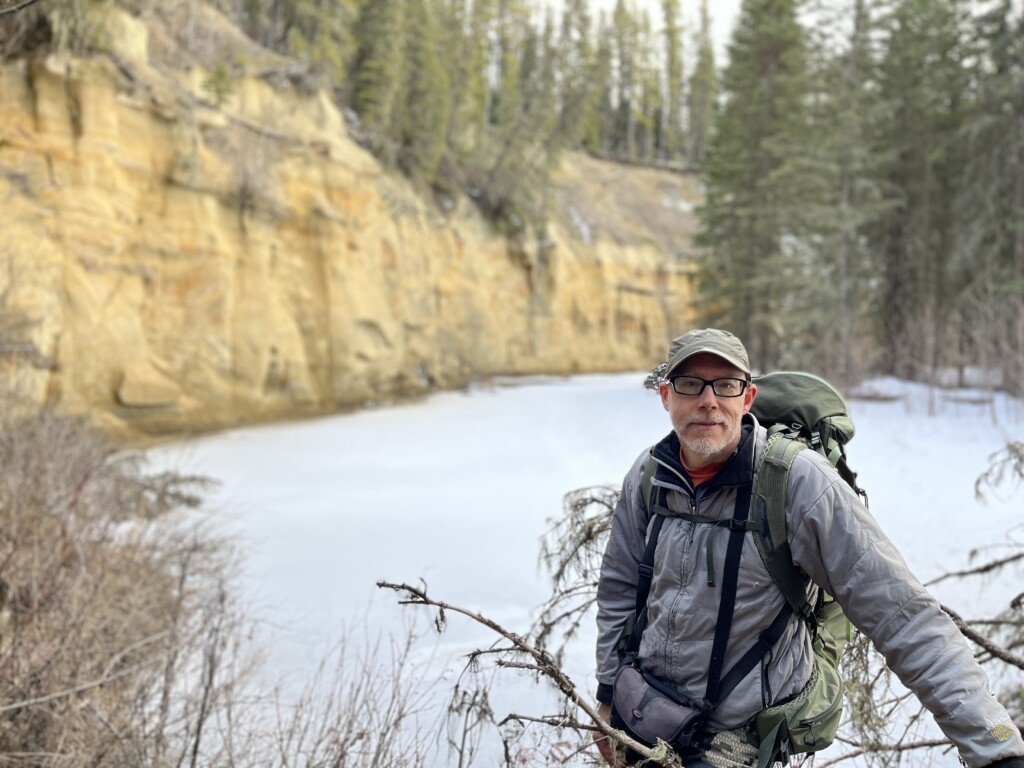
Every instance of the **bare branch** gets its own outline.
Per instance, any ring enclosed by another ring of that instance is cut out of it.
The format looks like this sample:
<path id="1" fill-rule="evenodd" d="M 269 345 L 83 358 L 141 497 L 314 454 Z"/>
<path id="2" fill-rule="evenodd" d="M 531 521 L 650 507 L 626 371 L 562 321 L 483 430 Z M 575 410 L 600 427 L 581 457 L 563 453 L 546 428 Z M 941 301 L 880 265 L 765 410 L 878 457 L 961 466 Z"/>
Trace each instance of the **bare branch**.
<path id="1" fill-rule="evenodd" d="M 948 572 L 928 582 L 924 585 L 930 587 L 938 583 L 951 578 L 957 578 L 985 574 L 999 569 L 1007 565 L 1024 559 L 1024 551 L 1001 559 L 989 562 L 975 568 L 952 572 Z"/>
<path id="2" fill-rule="evenodd" d="M 885 751 L 902 752 L 924 749 L 951 747 L 951 743 L 943 738 L 882 745 L 873 745 L 869 748 L 861 747 L 850 751 L 821 763 L 815 765 L 815 768 L 827 768 L 869 753 L 876 753 Z"/>
<path id="3" fill-rule="evenodd" d="M 38 0 L 22 0 L 24 1 L 9 7 L 0 7 L 0 17 L 7 15 L 14 14 L 21 11 L 40 1 Z"/>
<path id="4" fill-rule="evenodd" d="M 670 748 L 666 756 L 660 749 L 654 750 L 634 740 L 624 732 L 612 727 L 604 721 L 590 703 L 581 696 L 571 680 L 547 652 L 532 645 L 524 637 L 510 631 L 485 616 L 470 610 L 428 597 L 426 589 L 404 584 L 398 584 L 381 581 L 376 586 L 409 595 L 408 599 L 400 600 L 400 604 L 415 604 L 435 607 L 440 611 L 460 614 L 487 628 L 512 643 L 516 652 L 525 654 L 534 660 L 540 672 L 552 681 L 569 702 L 578 707 L 595 723 L 596 729 L 604 733 L 616 742 L 637 752 L 646 760 L 671 768 L 681 768 L 681 761 Z"/>
<path id="5" fill-rule="evenodd" d="M 553 716 L 541 717 L 532 716 L 515 713 L 510 713 L 497 724 L 504 725 L 513 721 L 531 722 L 550 726 L 558 728 L 571 728 L 577 730 L 597 731 L 598 729 L 593 725 L 584 724 L 574 719 Z"/>
<path id="6" fill-rule="evenodd" d="M 131 674 L 147 664 L 148 660 L 126 668 L 115 673 L 58 692 L 28 700 L 18 702 L 0 707 L 0 714 L 42 704 L 84 692 L 118 680 Z"/>
<path id="7" fill-rule="evenodd" d="M 993 656 L 1010 665 L 1024 670 L 1024 658 L 1015 655 L 1010 653 L 976 631 L 953 610 L 943 604 L 942 609 L 951 617 L 958 628 L 964 636 L 979 645 Z"/>

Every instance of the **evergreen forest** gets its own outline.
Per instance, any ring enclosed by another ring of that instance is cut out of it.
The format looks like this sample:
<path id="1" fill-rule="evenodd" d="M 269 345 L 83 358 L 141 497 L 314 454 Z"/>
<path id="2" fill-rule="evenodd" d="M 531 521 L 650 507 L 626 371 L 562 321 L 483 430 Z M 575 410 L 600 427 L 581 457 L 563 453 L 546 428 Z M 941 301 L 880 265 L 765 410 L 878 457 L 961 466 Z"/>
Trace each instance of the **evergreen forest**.
<path id="1" fill-rule="evenodd" d="M 431 195 L 466 194 L 508 234 L 544 238 L 552 175 L 567 150 L 702 175 L 707 199 L 699 214 L 702 229 L 694 252 L 671 254 L 691 266 L 700 321 L 729 328 L 745 339 L 757 368 L 802 367 L 847 384 L 872 371 L 948 384 L 970 382 L 1024 393 L 1024 12 L 1011 0 L 744 0 L 724 62 L 716 62 L 709 0 L 616 1 L 609 11 L 583 0 L 549 4 L 534 0 L 212 0 L 252 40 L 297 62 L 291 77 L 294 88 L 325 89 L 348 111 L 353 134 L 385 164 L 405 174 Z M 88 49 L 90 0 L 29 0 L 20 14 L 1 16 L 0 55 L 12 58 L 41 43 Z M 226 92 L 245 63 L 225 62 L 210 79 Z M 156 0 L 119 0 L 139 14 L 151 13 Z M 697 3 L 693 30 L 682 25 L 684 1 Z"/>

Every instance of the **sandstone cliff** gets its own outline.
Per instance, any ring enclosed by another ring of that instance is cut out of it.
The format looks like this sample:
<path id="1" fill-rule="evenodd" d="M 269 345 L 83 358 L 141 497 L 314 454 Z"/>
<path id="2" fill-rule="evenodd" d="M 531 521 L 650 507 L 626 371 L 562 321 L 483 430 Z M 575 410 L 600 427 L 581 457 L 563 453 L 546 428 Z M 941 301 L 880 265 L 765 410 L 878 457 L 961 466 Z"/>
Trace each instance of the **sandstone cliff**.
<path id="1" fill-rule="evenodd" d="M 469 201 L 451 200 L 446 207 L 421 195 L 348 138 L 343 116 L 323 94 L 304 95 L 251 76 L 237 81 L 233 95 L 217 109 L 207 101 L 201 69 L 175 73 L 153 64 L 147 28 L 129 16 L 115 16 L 117 44 L 109 55 L 88 59 L 41 57 L 9 63 L 0 70 L 0 185 L 4 224 L 0 238 L 0 349 L 31 403 L 50 402 L 138 432 L 181 432 L 329 411 L 466 383 L 490 375 L 638 369 L 654 365 L 671 335 L 684 328 L 689 317 L 685 260 L 698 192 L 693 178 L 623 168 L 578 156 L 569 158 L 559 180 L 550 239 L 504 238 L 477 215 Z"/>

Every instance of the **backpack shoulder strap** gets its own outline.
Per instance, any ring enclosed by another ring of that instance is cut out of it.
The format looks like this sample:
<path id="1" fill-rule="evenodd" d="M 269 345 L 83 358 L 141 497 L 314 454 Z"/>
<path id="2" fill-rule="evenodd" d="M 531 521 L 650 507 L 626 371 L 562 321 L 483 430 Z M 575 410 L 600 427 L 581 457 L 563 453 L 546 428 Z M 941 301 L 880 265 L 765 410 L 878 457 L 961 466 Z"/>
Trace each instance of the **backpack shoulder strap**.
<path id="1" fill-rule="evenodd" d="M 791 438 L 780 432 L 770 436 L 759 463 L 752 498 L 752 515 L 761 528 L 761 533 L 753 537 L 766 567 L 795 613 L 812 621 L 814 606 L 809 603 L 806 596 L 807 578 L 792 561 L 792 555 L 788 540 L 786 521 L 786 511 L 788 503 L 788 485 L 791 466 L 797 454 L 807 446 L 801 440 Z"/>
<path id="2" fill-rule="evenodd" d="M 656 490 L 653 483 L 654 477 L 657 471 L 658 462 L 651 453 L 647 458 L 644 467 L 641 482 L 641 499 L 645 510 L 649 514 L 654 513 L 656 506 Z"/>
<path id="3" fill-rule="evenodd" d="M 638 570 L 637 590 L 634 615 L 631 623 L 627 623 L 625 641 L 621 648 L 626 655 L 634 655 L 639 651 L 640 640 L 647 623 L 647 602 L 652 584 L 654 556 L 659 536 L 665 517 L 657 512 L 658 506 L 657 500 L 658 490 L 652 482 L 657 469 L 657 460 L 651 454 L 646 460 L 641 481 L 641 501 L 649 516 L 653 515 L 654 519 L 649 531 L 647 543 Z"/>

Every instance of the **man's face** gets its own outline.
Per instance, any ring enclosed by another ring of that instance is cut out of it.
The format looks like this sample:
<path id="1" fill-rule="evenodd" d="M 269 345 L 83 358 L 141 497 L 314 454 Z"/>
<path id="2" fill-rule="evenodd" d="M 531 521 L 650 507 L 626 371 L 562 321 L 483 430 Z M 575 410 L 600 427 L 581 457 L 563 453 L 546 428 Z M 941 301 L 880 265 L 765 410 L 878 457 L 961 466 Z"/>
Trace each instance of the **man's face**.
<path id="1" fill-rule="evenodd" d="M 740 397 L 725 398 L 716 396 L 710 386 L 705 387 L 699 396 L 685 396 L 676 393 L 668 381 L 661 383 L 659 388 L 663 404 L 670 417 L 675 432 L 679 438 L 687 465 L 695 469 L 725 460 L 738 445 L 741 435 L 741 416 L 749 411 L 756 394 L 756 387 L 751 383 Z M 726 361 L 712 354 L 702 353 L 687 359 L 672 375 L 690 375 L 709 380 L 728 377 L 746 379 L 744 374 Z"/>

